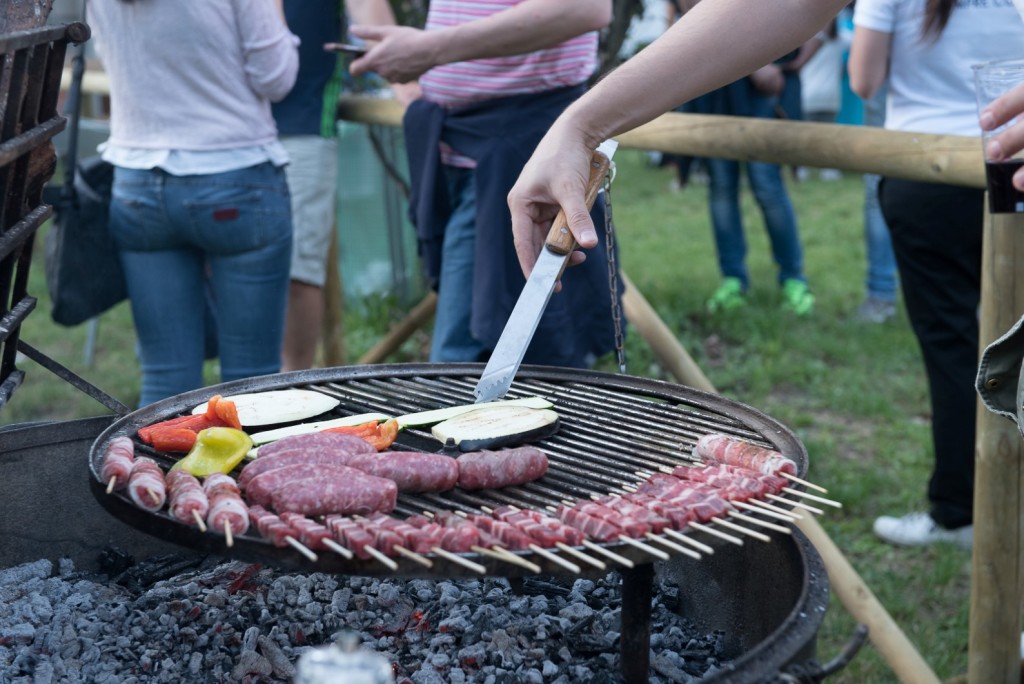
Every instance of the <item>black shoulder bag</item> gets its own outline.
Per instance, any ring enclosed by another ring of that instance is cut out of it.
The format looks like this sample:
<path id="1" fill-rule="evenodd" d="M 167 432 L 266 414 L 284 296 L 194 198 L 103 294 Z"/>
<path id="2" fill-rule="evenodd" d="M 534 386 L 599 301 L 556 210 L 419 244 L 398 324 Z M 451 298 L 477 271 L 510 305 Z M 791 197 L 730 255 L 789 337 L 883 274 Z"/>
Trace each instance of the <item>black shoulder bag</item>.
<path id="1" fill-rule="evenodd" d="M 114 167 L 95 155 L 77 163 L 77 152 L 82 80 L 85 66 L 84 45 L 79 45 L 72 62 L 72 76 L 67 105 L 70 115 L 68 130 L 68 147 L 64 162 L 64 181 L 60 188 L 51 188 L 46 201 L 54 205 L 55 215 L 45 240 L 45 274 L 52 305 L 51 318 L 62 326 L 76 326 L 103 313 L 126 298 L 127 291 L 120 258 L 110 233 L 108 221 Z"/>

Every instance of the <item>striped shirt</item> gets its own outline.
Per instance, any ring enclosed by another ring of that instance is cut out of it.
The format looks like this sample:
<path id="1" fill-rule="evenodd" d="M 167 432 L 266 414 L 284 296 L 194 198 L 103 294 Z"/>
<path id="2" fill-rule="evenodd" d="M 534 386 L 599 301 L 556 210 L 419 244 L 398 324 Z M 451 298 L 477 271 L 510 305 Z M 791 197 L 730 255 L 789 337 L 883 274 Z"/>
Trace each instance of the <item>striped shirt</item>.
<path id="1" fill-rule="evenodd" d="M 598 33 L 594 31 L 579 35 L 555 46 L 520 55 L 473 60 L 437 66 L 421 76 L 419 82 L 424 98 L 447 108 L 459 107 L 486 99 L 538 92 L 581 84 L 589 78 L 597 66 Z M 425 30 L 436 30 L 459 25 L 486 17 L 518 4 L 522 0 L 431 0 Z M 442 150 L 445 163 L 460 166 L 472 166 L 472 162 L 459 155 L 452 155 L 450 150 Z"/>

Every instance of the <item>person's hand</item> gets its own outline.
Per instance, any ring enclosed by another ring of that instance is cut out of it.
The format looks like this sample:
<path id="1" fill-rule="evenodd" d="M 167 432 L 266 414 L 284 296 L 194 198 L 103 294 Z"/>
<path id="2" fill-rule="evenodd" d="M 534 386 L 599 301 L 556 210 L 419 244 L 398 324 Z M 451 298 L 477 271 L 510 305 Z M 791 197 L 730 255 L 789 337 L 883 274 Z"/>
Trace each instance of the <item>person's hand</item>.
<path id="1" fill-rule="evenodd" d="M 785 86 L 785 77 L 781 68 L 777 65 L 773 64 L 769 64 L 752 73 L 749 77 L 753 86 L 758 93 L 765 96 L 776 96 L 782 93 Z"/>
<path id="2" fill-rule="evenodd" d="M 526 276 L 531 272 L 558 211 L 564 210 L 570 230 L 581 248 L 588 249 L 597 245 L 598 238 L 586 204 L 586 190 L 593 150 L 578 132 L 556 123 L 537 147 L 508 196 L 515 247 L 523 271 Z M 575 265 L 585 260 L 585 255 L 577 250 L 571 257 L 570 264 Z"/>
<path id="3" fill-rule="evenodd" d="M 354 76 L 373 71 L 391 83 L 407 83 L 415 80 L 426 71 L 436 65 L 434 51 L 434 42 L 427 32 L 416 28 L 388 25 L 360 25 L 350 27 L 350 33 L 372 44 L 366 55 L 350 63 L 349 72 Z"/>
<path id="4" fill-rule="evenodd" d="M 1024 82 L 992 102 L 980 115 L 981 128 L 985 131 L 989 131 L 1007 123 L 1024 112 Z M 1021 120 L 988 141 L 986 150 L 987 158 L 993 161 L 999 161 L 1010 158 L 1017 152 L 1024 148 L 1024 120 Z M 1015 173 L 1012 184 L 1019 190 L 1024 192 L 1024 167 Z"/>
<path id="5" fill-rule="evenodd" d="M 395 100 L 405 107 L 406 107 L 414 101 L 422 97 L 422 92 L 418 82 L 413 82 L 405 83 L 394 83 L 390 84 L 390 88 L 395 97 Z"/>

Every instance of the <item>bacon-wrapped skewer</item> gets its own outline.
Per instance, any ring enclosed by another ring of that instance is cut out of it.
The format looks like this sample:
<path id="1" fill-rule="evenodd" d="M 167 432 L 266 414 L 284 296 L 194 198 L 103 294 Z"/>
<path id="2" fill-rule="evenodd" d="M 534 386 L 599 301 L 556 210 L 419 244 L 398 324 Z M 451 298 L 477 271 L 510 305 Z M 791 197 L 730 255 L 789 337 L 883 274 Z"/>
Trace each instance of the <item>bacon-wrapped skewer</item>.
<path id="1" fill-rule="evenodd" d="M 784 474 L 797 475 L 797 464 L 779 452 L 765 447 L 724 435 L 715 433 L 702 436 L 695 445 L 693 452 L 704 460 L 747 468 L 768 475 Z"/>
<path id="2" fill-rule="evenodd" d="M 137 457 L 134 462 L 129 476 L 128 487 L 130 497 L 135 504 L 141 508 L 153 512 L 159 511 L 163 506 L 166 500 L 166 485 L 163 471 L 157 463 L 148 457 Z"/>
<path id="3" fill-rule="evenodd" d="M 102 481 L 107 483 L 107 493 L 127 487 L 134 462 L 134 443 L 129 437 L 121 436 L 111 440 L 105 453 L 100 475 Z"/>
<path id="4" fill-rule="evenodd" d="M 247 507 L 240 494 L 237 484 L 231 476 L 219 473 L 214 473 L 206 478 L 202 484 L 209 501 L 209 509 L 207 517 L 207 524 L 211 530 L 224 533 L 228 547 L 233 546 L 233 535 L 245 534 L 249 527 L 249 517 Z"/>
<path id="5" fill-rule="evenodd" d="M 209 510 L 209 500 L 202 485 L 194 475 L 182 469 L 171 469 L 166 477 L 169 500 L 169 511 L 175 519 L 186 524 L 199 526 L 202 531 L 207 531 L 205 520 Z"/>

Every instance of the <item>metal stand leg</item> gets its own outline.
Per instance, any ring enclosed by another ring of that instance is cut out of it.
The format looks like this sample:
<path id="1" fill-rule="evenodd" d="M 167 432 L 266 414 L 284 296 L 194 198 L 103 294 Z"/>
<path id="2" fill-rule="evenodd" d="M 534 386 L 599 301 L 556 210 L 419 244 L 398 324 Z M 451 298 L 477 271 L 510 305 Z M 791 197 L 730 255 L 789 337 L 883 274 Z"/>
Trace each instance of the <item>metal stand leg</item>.
<path id="1" fill-rule="evenodd" d="M 87 334 L 83 351 L 83 359 L 84 363 L 87 368 L 92 368 L 94 363 L 99 321 L 98 317 L 87 320 Z"/>
<path id="2" fill-rule="evenodd" d="M 622 580 L 621 646 L 622 675 L 628 684 L 643 684 L 649 680 L 650 629 L 652 612 L 651 605 L 653 594 L 653 564 L 647 563 L 634 568 L 621 570 Z"/>

